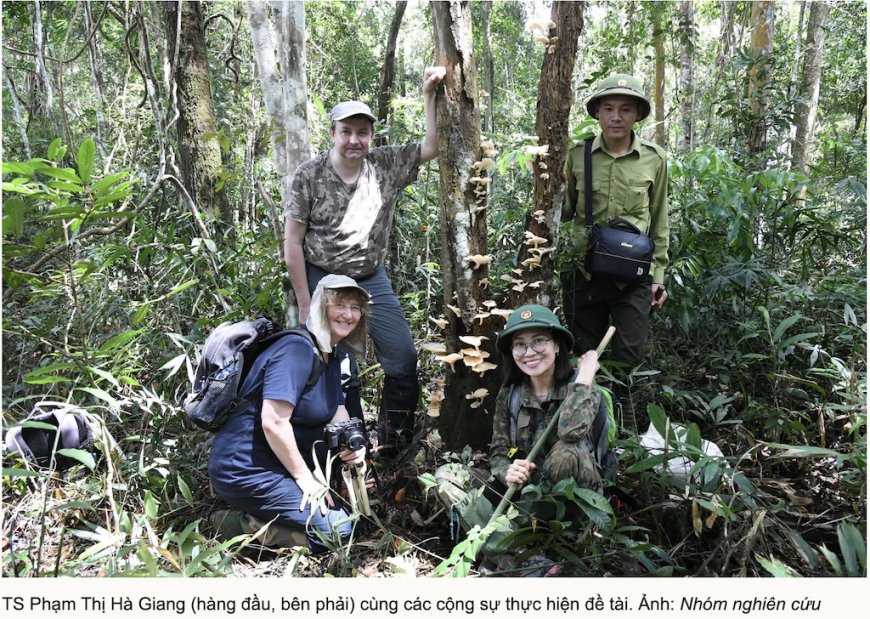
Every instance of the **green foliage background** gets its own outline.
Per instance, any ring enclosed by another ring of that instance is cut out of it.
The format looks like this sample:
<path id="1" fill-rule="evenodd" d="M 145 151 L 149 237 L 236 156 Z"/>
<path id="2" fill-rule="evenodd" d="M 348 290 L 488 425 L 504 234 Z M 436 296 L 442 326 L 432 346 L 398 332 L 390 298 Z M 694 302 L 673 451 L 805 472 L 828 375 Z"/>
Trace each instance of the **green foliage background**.
<path id="1" fill-rule="evenodd" d="M 278 188 L 243 3 L 221 0 L 204 5 L 217 124 L 214 136 L 223 151 L 223 190 L 238 212 L 237 222 L 218 222 L 214 213 L 203 214 L 214 239 L 202 239 L 171 181 L 154 184 L 162 155 L 155 114 L 169 112 L 165 91 L 157 94 L 163 110 L 151 109 L 139 70 L 130 60 L 133 7 L 109 2 L 96 37 L 105 90 L 97 102 L 86 51 L 81 2 L 41 3 L 55 98 L 52 107 L 34 69 L 33 2 L 4 2 L 3 177 L 3 426 L 15 424 L 41 400 L 72 404 L 103 420 L 127 458 L 76 479 L 61 480 L 4 462 L 3 507 L 40 524 L 25 534 L 7 517 L 3 536 L 16 540 L 3 558 L 3 574 L 227 574 L 244 540 L 213 542 L 199 519 L 212 502 L 205 470 L 209 436 L 185 426 L 179 412 L 204 334 L 220 321 L 281 312 L 283 266 L 265 204 L 250 199 L 257 182 L 277 201 Z M 698 492 L 687 500 L 731 523 L 731 536 L 749 535 L 751 515 L 765 509 L 774 519 L 763 556 L 750 557 L 749 574 L 847 574 L 867 568 L 855 550 L 866 534 L 866 57 L 866 4 L 835 2 L 828 18 L 814 161 L 806 177 L 790 168 L 798 4 L 778 2 L 765 164 L 745 150 L 751 121 L 745 89 L 753 58 L 742 39 L 717 73 L 719 2 L 696 1 L 696 146 L 690 153 L 679 149 L 679 38 L 674 3 L 590 2 L 574 78 L 573 138 L 590 127 L 582 105 L 598 78 L 616 70 L 636 73 L 652 86 L 654 52 L 649 32 L 657 13 L 667 25 L 666 135 L 671 159 L 672 264 L 669 274 L 670 301 L 653 322 L 647 358 L 633 376 L 635 391 L 675 421 L 694 425 L 722 446 L 732 467 L 730 493 Z M 549 14 L 535 3 L 496 2 L 490 19 L 495 89 L 491 96 L 499 154 L 488 210 L 494 296 L 501 295 L 519 242 L 533 186 L 520 150 L 533 133 L 537 86 L 544 51 L 523 27 L 527 18 Z M 357 97 L 374 105 L 392 2 L 307 2 L 306 7 L 309 119 L 313 152 L 328 148 L 328 109 L 337 100 Z M 438 338 L 429 316 L 441 315 L 437 163 L 431 163 L 401 198 L 389 268 L 421 345 Z M 379 128 L 394 143 L 422 137 L 421 74 L 433 59 L 431 12 L 425 4 L 411 3 L 401 27 L 393 123 Z M 621 525 L 606 542 L 639 556 L 644 572 L 683 574 L 717 566 L 668 552 L 686 531 L 667 531 L 662 510 L 657 525 L 638 535 Z M 159 84 L 167 84 L 160 58 L 165 45 L 159 5 L 146 2 L 141 18 Z M 794 515 L 809 495 L 814 514 L 829 510 L 853 527 L 800 530 Z M 639 465 L 629 486 L 670 492 L 647 465 Z M 599 574 L 610 564 L 607 551 L 579 565 L 580 573 Z M 425 352 L 421 355 L 426 386 L 444 372 Z M 736 20 L 745 40 L 749 3 L 738 2 Z M 643 463 L 643 451 L 627 443 L 623 464 Z M 22 107 L 29 154 L 15 118 L 13 96 Z M 358 566 L 341 560 L 322 569 L 351 574 Z M 729 539 L 720 532 L 702 551 L 710 553 Z M 101 106 L 108 134 L 97 137 L 96 120 Z M 374 405 L 377 372 L 370 372 L 367 396 Z M 61 553 L 63 537 L 75 537 L 74 552 Z M 737 572 L 727 559 L 718 567 L 723 575 Z M 764 482 L 780 478 L 787 491 Z M 480 12 L 473 8 L 478 43 Z"/>

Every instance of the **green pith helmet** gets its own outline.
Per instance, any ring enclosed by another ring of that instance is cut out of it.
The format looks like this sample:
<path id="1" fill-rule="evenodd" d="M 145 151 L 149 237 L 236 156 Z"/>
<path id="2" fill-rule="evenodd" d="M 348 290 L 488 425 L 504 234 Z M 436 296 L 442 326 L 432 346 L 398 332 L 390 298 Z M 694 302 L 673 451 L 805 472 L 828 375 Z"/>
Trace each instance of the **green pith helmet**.
<path id="1" fill-rule="evenodd" d="M 638 98 L 639 112 L 638 121 L 642 120 L 649 116 L 651 109 L 651 105 L 644 93 L 641 81 L 636 77 L 626 74 L 614 74 L 601 82 L 596 92 L 587 100 L 586 107 L 588 113 L 592 116 L 597 118 L 598 103 L 600 99 L 607 96 L 622 95 Z"/>
<path id="2" fill-rule="evenodd" d="M 532 304 L 522 306 L 513 311 L 508 320 L 505 329 L 498 335 L 496 346 L 503 355 L 509 355 L 513 334 L 523 330 L 536 328 L 552 330 L 567 340 L 569 352 L 573 346 L 574 338 L 570 331 L 564 327 L 552 311 L 544 306 Z"/>

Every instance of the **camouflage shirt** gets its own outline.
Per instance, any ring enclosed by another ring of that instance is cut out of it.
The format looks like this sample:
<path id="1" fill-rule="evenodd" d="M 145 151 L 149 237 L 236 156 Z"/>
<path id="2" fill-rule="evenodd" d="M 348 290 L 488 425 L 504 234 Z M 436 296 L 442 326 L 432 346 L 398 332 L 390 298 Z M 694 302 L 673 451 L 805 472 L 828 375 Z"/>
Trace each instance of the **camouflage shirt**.
<path id="1" fill-rule="evenodd" d="M 385 260 L 398 194 L 416 179 L 420 160 L 421 143 L 415 142 L 402 146 L 387 146 L 372 149 L 366 157 L 357 182 L 351 185 L 344 183 L 330 164 L 328 150 L 300 165 L 293 176 L 289 201 L 285 206 L 284 215 L 307 225 L 303 249 L 305 260 L 329 272 L 357 278 L 371 275 Z"/>
<path id="2" fill-rule="evenodd" d="M 512 441 L 509 402 L 510 386 L 501 388 L 496 401 L 493 428 L 493 435 L 490 448 L 490 465 L 492 474 L 504 484 L 508 465 L 516 459 L 526 459 L 539 436 L 543 433 L 553 414 L 559 414 L 557 431 L 550 436 L 536 459 L 541 471 L 541 464 L 557 442 L 573 444 L 580 442 L 590 429 L 599 405 L 600 391 L 593 385 L 579 385 L 576 392 L 570 382 L 556 386 L 550 400 L 542 404 L 537 401 L 526 382 L 522 386 L 516 428 L 516 440 Z M 594 461 L 589 453 L 588 462 L 594 472 Z M 583 471 L 574 477 L 584 477 Z M 583 451 L 588 453 L 588 449 L 584 446 Z"/>

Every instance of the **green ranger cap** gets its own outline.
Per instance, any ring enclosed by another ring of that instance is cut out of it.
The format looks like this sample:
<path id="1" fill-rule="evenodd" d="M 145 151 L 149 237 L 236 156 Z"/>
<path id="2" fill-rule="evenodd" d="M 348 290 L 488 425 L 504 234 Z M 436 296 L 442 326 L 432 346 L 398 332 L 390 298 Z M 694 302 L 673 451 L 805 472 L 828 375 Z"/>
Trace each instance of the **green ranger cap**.
<path id="1" fill-rule="evenodd" d="M 513 311 L 508 320 L 505 328 L 499 335 L 496 343 L 497 347 L 504 356 L 509 354 L 513 334 L 523 330 L 537 328 L 554 331 L 566 338 L 569 350 L 573 347 L 574 338 L 571 332 L 564 327 L 552 311 L 544 306 L 532 304 L 522 306 Z"/>
<path id="2" fill-rule="evenodd" d="M 639 112 L 638 121 L 642 120 L 649 116 L 651 109 L 651 105 L 644 93 L 641 81 L 636 77 L 626 74 L 615 74 L 600 82 L 597 91 L 586 101 L 586 109 L 591 116 L 596 117 L 600 99 L 607 96 L 622 95 L 633 97 L 639 100 Z"/>

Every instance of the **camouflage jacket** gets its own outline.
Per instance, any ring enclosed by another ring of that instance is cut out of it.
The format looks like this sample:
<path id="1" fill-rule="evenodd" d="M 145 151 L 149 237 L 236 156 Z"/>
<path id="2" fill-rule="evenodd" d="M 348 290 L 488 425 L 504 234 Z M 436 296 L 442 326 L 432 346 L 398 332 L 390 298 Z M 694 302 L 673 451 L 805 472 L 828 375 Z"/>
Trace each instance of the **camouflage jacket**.
<path id="1" fill-rule="evenodd" d="M 416 179 L 420 161 L 420 142 L 416 142 L 401 146 L 387 146 L 372 149 L 363 161 L 363 168 L 356 183 L 349 185 L 343 182 L 331 165 L 327 151 L 301 164 L 293 174 L 289 199 L 284 210 L 286 216 L 307 225 L 303 249 L 306 261 L 329 272 L 357 278 L 369 276 L 383 263 L 387 250 L 397 199 L 402 190 Z"/>
<path id="2" fill-rule="evenodd" d="M 516 459 L 525 459 L 539 437 L 543 433 L 553 414 L 559 414 L 557 431 L 550 436 L 536 459 L 539 468 L 558 440 L 564 443 L 578 443 L 590 429 L 599 405 L 600 393 L 596 385 L 578 385 L 575 392 L 572 383 L 557 385 L 549 400 L 542 405 L 535 398 L 525 381 L 521 390 L 515 443 L 511 437 L 511 423 L 509 405 L 510 386 L 501 388 L 496 401 L 490 455 L 490 466 L 492 474 L 504 484 L 508 465 Z"/>

